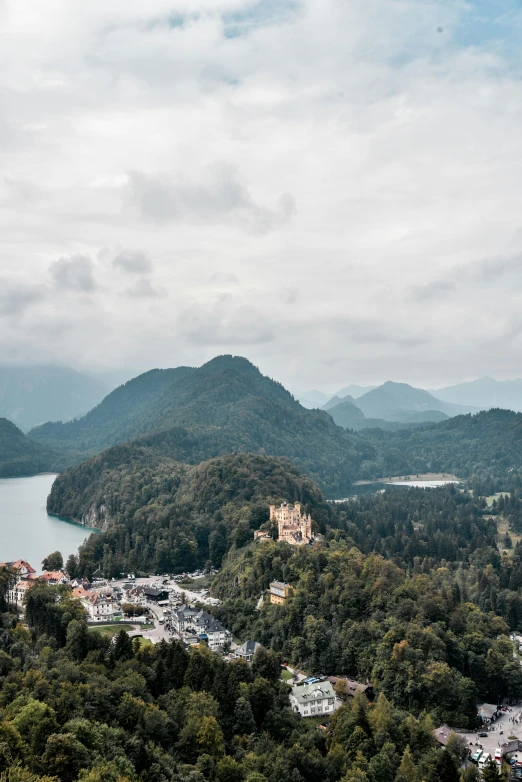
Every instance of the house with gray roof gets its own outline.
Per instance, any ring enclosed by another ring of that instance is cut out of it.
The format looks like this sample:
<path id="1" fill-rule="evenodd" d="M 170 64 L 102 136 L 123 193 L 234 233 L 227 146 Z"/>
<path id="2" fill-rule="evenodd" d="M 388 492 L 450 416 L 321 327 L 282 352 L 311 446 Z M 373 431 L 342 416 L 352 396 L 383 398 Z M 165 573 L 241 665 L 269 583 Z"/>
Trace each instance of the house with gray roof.
<path id="1" fill-rule="evenodd" d="M 173 626 L 178 635 L 181 637 L 186 630 L 189 624 L 199 612 L 198 610 L 187 605 L 182 605 L 179 609 L 173 612 L 172 621 Z"/>
<path id="2" fill-rule="evenodd" d="M 239 647 L 235 651 L 235 657 L 244 659 L 248 662 L 252 662 L 254 655 L 256 651 L 262 644 L 252 640 L 247 640 Z"/>
<path id="3" fill-rule="evenodd" d="M 335 694 L 332 684 L 327 680 L 309 684 L 299 683 L 292 687 L 292 691 L 289 698 L 292 709 L 303 717 L 311 717 L 332 714 L 341 705 Z"/>

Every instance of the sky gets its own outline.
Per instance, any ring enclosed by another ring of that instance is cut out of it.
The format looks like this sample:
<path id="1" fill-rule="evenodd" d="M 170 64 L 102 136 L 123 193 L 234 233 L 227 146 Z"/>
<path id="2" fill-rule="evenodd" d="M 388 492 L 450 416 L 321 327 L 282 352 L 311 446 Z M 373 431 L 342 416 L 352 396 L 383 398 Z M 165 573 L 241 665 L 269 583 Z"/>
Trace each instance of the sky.
<path id="1" fill-rule="evenodd" d="M 219 353 L 241 354 L 292 389 L 334 389 L 352 382 L 376 384 L 390 378 L 431 388 L 488 374 L 503 379 L 519 376 L 522 356 L 522 56 L 520 46 L 522 11 L 517 0 L 167 0 L 0 0 L 0 363 L 55 363 L 86 371 L 136 373 L 156 366 L 199 365 Z"/>

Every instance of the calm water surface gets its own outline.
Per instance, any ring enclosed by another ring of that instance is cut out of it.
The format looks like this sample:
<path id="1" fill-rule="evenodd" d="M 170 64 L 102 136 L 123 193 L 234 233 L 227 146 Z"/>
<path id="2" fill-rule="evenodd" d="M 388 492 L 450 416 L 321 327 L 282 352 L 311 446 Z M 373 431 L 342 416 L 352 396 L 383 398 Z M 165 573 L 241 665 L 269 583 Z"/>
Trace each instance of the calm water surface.
<path id="1" fill-rule="evenodd" d="M 76 553 L 79 546 L 92 530 L 47 514 L 46 509 L 46 501 L 56 475 L 45 474 L 26 478 L 0 479 L 0 561 L 13 561 L 19 558 L 27 560 L 36 570 L 41 570 L 41 561 L 48 554 L 57 550 L 61 552 L 65 561 L 69 554 Z"/>

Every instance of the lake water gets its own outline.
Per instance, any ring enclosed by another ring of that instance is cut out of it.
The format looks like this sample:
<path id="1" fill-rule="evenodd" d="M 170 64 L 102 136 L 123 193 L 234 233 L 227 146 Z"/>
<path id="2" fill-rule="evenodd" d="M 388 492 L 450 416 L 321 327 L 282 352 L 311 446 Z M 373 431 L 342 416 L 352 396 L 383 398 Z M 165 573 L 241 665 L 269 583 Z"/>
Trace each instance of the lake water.
<path id="1" fill-rule="evenodd" d="M 65 561 L 69 554 L 77 552 L 79 546 L 93 530 L 81 526 L 48 514 L 46 510 L 46 500 L 56 476 L 48 474 L 29 477 L 9 479 L 0 479 L 0 561 L 15 561 L 20 558 L 29 562 L 37 571 L 41 571 L 41 562 L 44 557 L 57 550 L 61 552 Z"/>
<path id="2" fill-rule="evenodd" d="M 382 482 L 354 485 L 351 493 L 344 499 L 349 499 L 366 494 L 372 494 L 401 487 L 434 488 L 450 484 L 457 484 L 461 481 L 450 479 L 444 480 L 407 480 L 396 482 Z M 345 500 L 336 500 L 336 502 L 342 502 Z"/>
<path id="3" fill-rule="evenodd" d="M 450 484 L 456 484 L 460 482 L 457 480 L 451 480 L 417 480 L 394 482 L 385 483 L 384 485 L 389 486 L 404 486 L 426 488 L 431 488 L 443 486 Z"/>

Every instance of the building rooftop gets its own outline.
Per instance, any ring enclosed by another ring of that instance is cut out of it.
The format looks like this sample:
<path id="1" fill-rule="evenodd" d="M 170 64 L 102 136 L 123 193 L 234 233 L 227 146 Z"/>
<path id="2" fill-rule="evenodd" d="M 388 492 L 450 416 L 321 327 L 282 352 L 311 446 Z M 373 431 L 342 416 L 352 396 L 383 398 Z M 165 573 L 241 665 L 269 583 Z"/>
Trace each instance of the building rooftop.
<path id="1" fill-rule="evenodd" d="M 254 640 L 246 640 L 236 651 L 236 653 L 245 655 L 249 656 L 254 654 L 257 649 L 262 645 Z"/>
<path id="2" fill-rule="evenodd" d="M 452 731 L 446 724 L 444 724 L 434 730 L 433 734 L 437 742 L 443 746 L 446 746 L 450 735 Z"/>
<path id="3" fill-rule="evenodd" d="M 317 683 L 305 685 L 303 684 L 297 684 L 292 687 L 292 695 L 299 703 L 306 703 L 315 700 L 319 700 L 327 698 L 336 698 L 331 682 L 327 681 L 323 681 Z"/>

